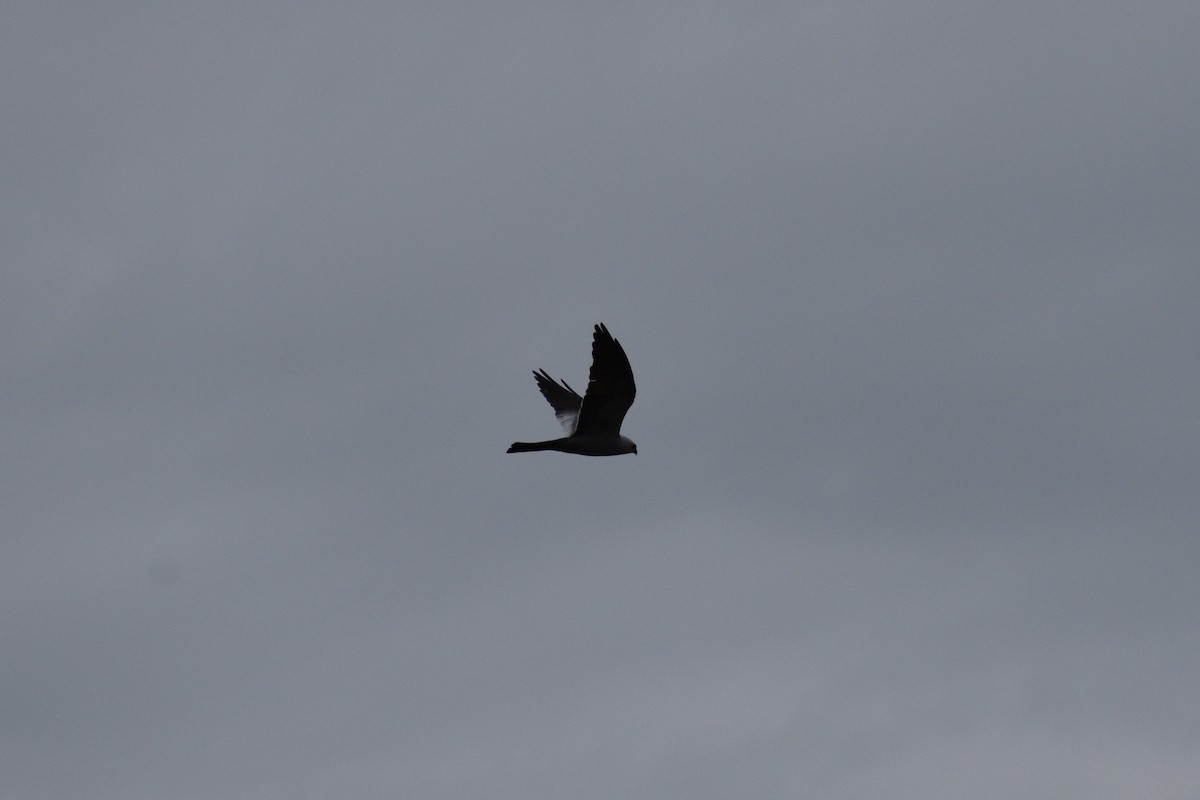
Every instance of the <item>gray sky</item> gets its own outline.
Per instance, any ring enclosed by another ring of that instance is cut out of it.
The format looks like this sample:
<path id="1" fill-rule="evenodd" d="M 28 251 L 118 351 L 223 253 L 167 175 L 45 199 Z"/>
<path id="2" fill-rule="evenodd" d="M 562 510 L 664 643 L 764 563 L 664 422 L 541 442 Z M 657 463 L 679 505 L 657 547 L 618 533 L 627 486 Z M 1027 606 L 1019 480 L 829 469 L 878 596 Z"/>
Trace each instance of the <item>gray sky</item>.
<path id="1" fill-rule="evenodd" d="M 110 800 L 709 798 L 1194 798 L 1200 795 L 1200 416 L 1200 92 L 1200 11 L 1194 2 L 1089 3 L 421 4 L 28 4 L 0 11 L 0 393 L 0 797 Z M 627 348 L 640 388 L 625 426 L 641 455 L 607 459 L 503 452 L 511 441 L 554 437 L 559 429 L 529 370 L 586 383 L 591 325 L 603 320 Z"/>

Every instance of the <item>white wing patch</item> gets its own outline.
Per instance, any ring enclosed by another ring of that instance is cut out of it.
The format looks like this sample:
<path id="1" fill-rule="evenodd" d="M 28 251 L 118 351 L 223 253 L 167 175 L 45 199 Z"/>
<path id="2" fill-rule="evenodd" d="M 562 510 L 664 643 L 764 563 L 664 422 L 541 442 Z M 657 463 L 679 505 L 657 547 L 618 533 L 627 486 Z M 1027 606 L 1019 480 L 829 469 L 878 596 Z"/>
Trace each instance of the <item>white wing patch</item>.
<path id="1" fill-rule="evenodd" d="M 555 415 L 559 422 L 562 426 L 566 435 L 573 435 L 577 427 L 579 412 L 576 410 L 564 410 L 557 411 Z"/>

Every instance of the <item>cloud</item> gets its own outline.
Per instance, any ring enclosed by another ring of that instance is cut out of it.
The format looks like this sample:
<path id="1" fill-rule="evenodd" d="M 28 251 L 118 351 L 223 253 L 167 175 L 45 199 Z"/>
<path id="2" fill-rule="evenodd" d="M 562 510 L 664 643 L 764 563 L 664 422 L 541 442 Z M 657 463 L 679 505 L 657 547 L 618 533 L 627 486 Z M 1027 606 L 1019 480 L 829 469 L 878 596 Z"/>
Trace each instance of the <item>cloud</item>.
<path id="1" fill-rule="evenodd" d="M 1195 493 L 1196 120 L 1189 19 L 1171 4 L 989 8 L 944 4 L 587 9 L 519 4 L 493 9 L 170 8 L 135 4 L 96 15 L 32 7 L 12 12 L 3 53 L 4 219 L 0 220 L 0 365 L 5 367 L 0 558 L 0 795 L 91 798 L 725 796 L 1185 796 L 1196 784 L 1194 719 Z M 527 374 L 540 366 L 580 386 L 588 330 L 603 321 L 626 346 L 640 389 L 625 426 L 641 452 L 635 463 L 515 462 L 502 451 L 521 431 L 555 430 Z"/>

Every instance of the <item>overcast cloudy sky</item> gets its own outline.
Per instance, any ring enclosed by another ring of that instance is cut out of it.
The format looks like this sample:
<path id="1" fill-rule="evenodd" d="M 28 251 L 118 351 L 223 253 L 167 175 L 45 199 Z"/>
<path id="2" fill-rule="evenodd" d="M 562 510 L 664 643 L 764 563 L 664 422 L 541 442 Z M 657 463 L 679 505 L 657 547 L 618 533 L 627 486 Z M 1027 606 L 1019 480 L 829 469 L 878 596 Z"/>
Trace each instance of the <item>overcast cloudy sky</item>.
<path id="1" fill-rule="evenodd" d="M 1195 2 L 413 3 L 155 3 L 6 3 L 0 22 L 0 797 L 111 800 L 717 798 L 1200 798 L 1200 7 Z M 509 442 L 554 437 L 559 430 L 529 371 L 586 383 L 592 325 L 603 320 L 627 348 L 639 385 L 625 428 L 640 456 L 505 455 Z"/>

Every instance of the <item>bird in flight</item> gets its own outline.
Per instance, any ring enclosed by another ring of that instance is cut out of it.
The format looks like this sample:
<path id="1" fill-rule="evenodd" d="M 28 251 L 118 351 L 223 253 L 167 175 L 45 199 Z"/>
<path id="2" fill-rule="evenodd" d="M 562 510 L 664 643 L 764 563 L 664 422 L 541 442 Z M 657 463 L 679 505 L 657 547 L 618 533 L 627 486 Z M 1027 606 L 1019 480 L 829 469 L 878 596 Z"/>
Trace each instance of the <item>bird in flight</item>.
<path id="1" fill-rule="evenodd" d="M 637 453 L 637 446 L 632 440 L 620 434 L 621 423 L 635 398 L 636 388 L 630 364 L 622 347 L 603 324 L 596 324 L 593 335 L 592 360 L 588 386 L 583 398 L 564 381 L 557 383 L 543 370 L 533 371 L 539 389 L 551 406 L 567 434 L 564 438 L 532 443 L 515 442 L 508 448 L 507 453 L 551 450 L 590 456 L 606 456 Z"/>

